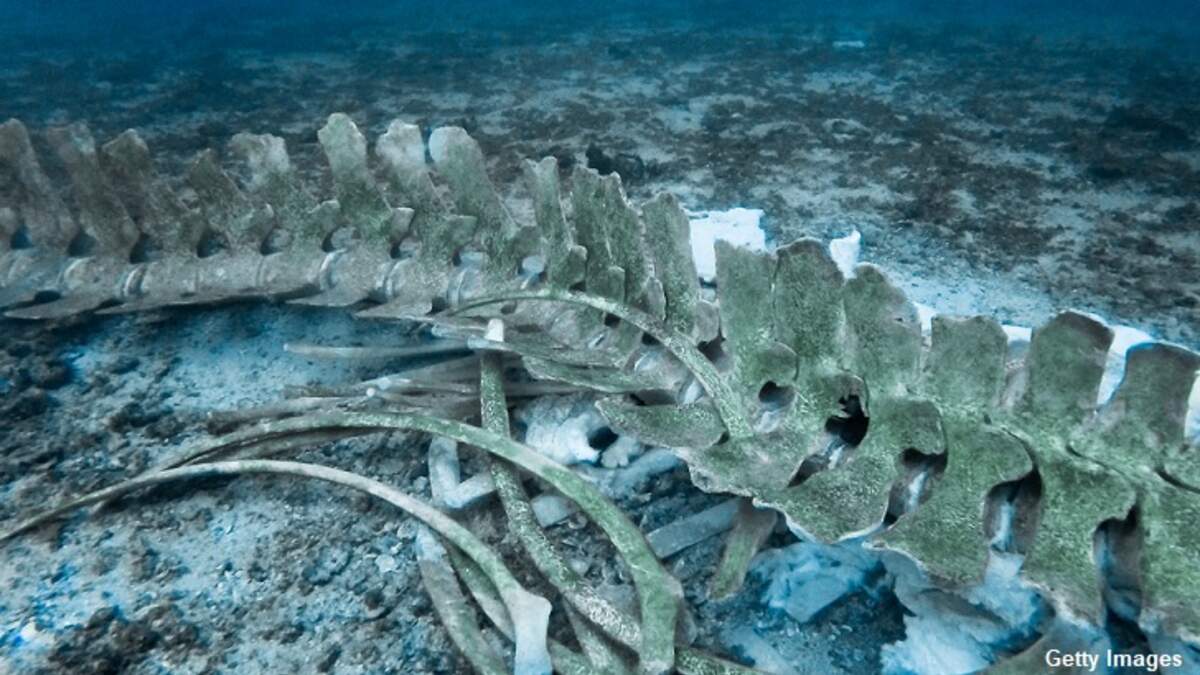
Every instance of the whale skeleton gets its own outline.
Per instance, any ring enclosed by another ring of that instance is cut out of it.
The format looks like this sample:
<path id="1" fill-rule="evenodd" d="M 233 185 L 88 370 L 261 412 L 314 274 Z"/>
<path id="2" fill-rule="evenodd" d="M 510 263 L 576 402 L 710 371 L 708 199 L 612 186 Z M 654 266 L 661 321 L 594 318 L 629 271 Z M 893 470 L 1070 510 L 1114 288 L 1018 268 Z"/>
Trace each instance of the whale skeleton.
<path id="1" fill-rule="evenodd" d="M 554 158 L 522 165 L 533 219 L 525 223 L 508 209 L 490 179 L 480 146 L 459 127 L 436 128 L 426 140 L 417 126 L 393 121 L 372 147 L 348 116 L 335 113 L 317 134 L 333 189 L 327 199 L 313 194 L 276 135 L 237 134 L 228 146 L 239 167 L 228 173 L 213 150 L 199 153 L 180 182 L 160 177 L 145 142 L 132 130 L 99 147 L 82 124 L 50 130 L 45 139 L 69 185 L 60 188 L 48 176 L 27 129 L 15 119 L 0 125 L 0 306 L 11 319 L 45 320 L 260 299 L 318 307 L 343 307 L 363 318 L 414 321 L 486 357 L 425 372 L 444 379 L 440 387 L 364 383 L 359 392 L 388 390 L 397 411 L 437 410 L 453 404 L 459 418 L 493 407 L 491 431 L 507 437 L 495 423 L 496 387 L 519 387 L 496 371 L 518 369 L 520 381 L 546 381 L 606 395 L 597 406 L 615 430 L 672 450 L 688 464 L 695 485 L 781 513 L 793 530 L 825 542 L 854 538 L 907 555 L 950 589 L 980 581 L 999 527 L 1011 530 L 1004 547 L 1024 555 L 1023 579 L 1040 589 L 1062 615 L 1101 623 L 1105 610 L 1094 538 L 1099 527 L 1114 520 L 1134 523 L 1132 533 L 1110 542 L 1114 559 L 1139 585 L 1141 625 L 1196 643 L 1200 638 L 1200 452 L 1185 436 L 1185 419 L 1200 355 L 1176 345 L 1151 341 L 1129 349 L 1124 377 L 1110 401 L 1095 403 L 1113 331 L 1093 316 L 1066 310 L 1034 330 L 1027 352 L 1010 355 L 1004 330 L 993 318 L 937 316 L 926 338 L 913 303 L 874 265 L 860 264 L 847 279 L 817 240 L 802 239 L 768 253 L 718 243 L 715 289 L 700 285 L 689 242 L 687 217 L 673 196 L 661 195 L 634 207 L 616 177 L 576 166 L 566 193 Z M 774 519 L 740 507 L 717 574 L 723 594 L 736 588 Z M 667 626 L 619 622 L 599 627 L 620 641 L 658 640 L 649 670 L 671 667 Z M 265 422 L 258 428 L 311 443 L 354 434 L 351 411 L 343 427 Z M 1000 666 L 1020 673 L 1064 638 L 1053 631 Z M 737 668 L 691 652 L 679 652 L 679 665 Z M 1018 514 L 1000 526 L 998 503 L 1006 500 Z M 305 398 L 297 420 L 320 408 L 319 398 Z M 1018 499 L 1018 486 L 1036 483 L 1035 497 Z"/>

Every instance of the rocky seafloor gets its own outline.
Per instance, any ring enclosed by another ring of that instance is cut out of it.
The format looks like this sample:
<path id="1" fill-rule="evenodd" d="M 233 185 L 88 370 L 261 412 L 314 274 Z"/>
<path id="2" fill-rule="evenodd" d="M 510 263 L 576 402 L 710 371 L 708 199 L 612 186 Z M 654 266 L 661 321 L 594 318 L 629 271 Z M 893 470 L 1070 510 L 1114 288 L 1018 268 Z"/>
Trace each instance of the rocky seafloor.
<path id="1" fill-rule="evenodd" d="M 515 185 L 520 158 L 545 156 L 621 173 L 631 197 L 671 190 L 693 211 L 757 207 L 771 241 L 862 233 L 865 258 L 884 265 L 913 299 L 947 312 L 987 313 L 1009 323 L 1033 326 L 1059 307 L 1077 307 L 1194 347 L 1200 335 L 1200 68 L 1169 41 L 1129 44 L 975 28 L 931 31 L 900 25 L 749 25 L 716 32 L 684 22 L 616 26 L 604 32 L 427 30 L 368 21 L 293 26 L 287 44 L 260 18 L 211 48 L 172 49 L 147 40 L 82 53 L 63 44 L 22 44 L 0 63 L 0 118 L 19 117 L 34 129 L 85 119 L 102 140 L 136 126 L 170 174 L 193 153 L 245 130 L 281 134 L 300 167 L 321 167 L 315 132 L 331 111 L 346 111 L 372 136 L 396 117 L 430 126 L 460 124 L 482 143 L 499 186 Z M 466 667 L 437 622 L 415 569 L 412 522 L 396 511 L 323 485 L 247 478 L 179 489 L 168 487 L 31 535 L 0 551 L 0 671 L 61 673 L 262 672 L 462 672 Z M 274 400 L 284 384 L 349 380 L 355 369 L 308 361 L 282 351 L 284 341 L 388 343 L 400 329 L 329 312 L 251 305 L 49 325 L 0 322 L 0 519 L 5 520 L 151 468 L 173 447 L 206 433 L 206 412 Z M 720 603 L 706 600 L 707 578 L 720 552 L 717 536 L 668 559 L 692 606 L 696 644 L 730 658 L 798 672 L 936 672 L 1027 645 L 1042 607 L 993 630 L 948 664 L 891 646 L 911 634 L 956 636 L 897 597 L 895 566 L 795 548 L 793 535 L 779 530 L 741 594 Z M 308 451 L 298 457 L 363 472 L 418 495 L 431 493 L 423 439 L 392 433 Z M 690 486 L 684 467 L 643 480 L 617 501 L 646 532 L 720 502 Z M 611 548 L 582 521 L 568 519 L 550 530 L 588 580 L 619 598 L 626 580 Z M 464 516 L 511 560 L 518 559 L 494 508 L 487 503 Z M 1155 649 L 1136 629 L 1115 617 L 1100 640 L 1131 653 Z M 815 608 L 788 601 L 822 593 L 834 599 Z M 514 568 L 521 580 L 542 589 L 533 569 Z"/>

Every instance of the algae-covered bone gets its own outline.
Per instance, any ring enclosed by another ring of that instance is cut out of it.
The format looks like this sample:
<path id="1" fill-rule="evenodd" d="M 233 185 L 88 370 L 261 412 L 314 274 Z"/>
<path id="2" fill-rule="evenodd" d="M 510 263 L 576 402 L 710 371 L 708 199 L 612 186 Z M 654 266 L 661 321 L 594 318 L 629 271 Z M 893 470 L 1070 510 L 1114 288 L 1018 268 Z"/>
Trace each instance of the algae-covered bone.
<path id="1" fill-rule="evenodd" d="M 44 319 L 261 298 L 348 309 L 366 317 L 414 320 L 486 357 L 488 382 L 478 384 L 484 421 L 501 419 L 505 390 L 542 378 L 605 397 L 596 407 L 619 432 L 674 449 L 702 490 L 741 496 L 717 590 L 735 589 L 773 520 L 750 506 L 777 510 L 794 530 L 827 542 L 854 538 L 910 556 L 925 572 L 951 589 L 982 581 L 997 526 L 997 496 L 1036 481 L 1038 500 L 1007 503 L 1023 529 L 1007 552 L 1024 558 L 1023 579 L 1041 589 L 1065 618 L 1103 621 L 1102 580 L 1094 555 L 1094 533 L 1112 520 L 1137 524 L 1117 557 L 1141 588 L 1140 619 L 1147 630 L 1200 641 L 1197 453 L 1185 436 L 1186 410 L 1200 356 L 1179 346 L 1151 343 L 1130 351 L 1123 379 L 1109 401 L 1096 404 L 1113 332 L 1094 317 L 1066 310 L 1033 331 L 1027 355 L 1013 362 L 1001 324 L 986 317 L 935 317 L 927 344 L 917 309 L 879 267 L 859 264 L 848 279 L 820 242 L 804 239 L 768 252 L 716 244 L 715 299 L 698 283 L 683 210 L 672 197 L 658 197 L 636 209 L 616 178 L 577 168 L 565 195 L 554 159 L 525 166 L 534 220 L 522 223 L 493 187 L 480 146 L 460 128 L 435 129 L 426 148 L 416 127 L 395 121 L 376 142 L 373 167 L 367 139 L 346 115 L 333 115 L 318 134 L 332 177 L 332 195 L 312 195 L 277 137 L 240 135 L 231 142 L 248 171 L 227 171 L 214 151 L 202 152 L 187 169 L 191 205 L 153 171 L 144 142 L 132 131 L 99 148 L 80 124 L 47 135 L 72 184 L 70 209 L 43 169 L 24 126 L 13 120 L 0 127 L 0 168 L 6 177 L 0 207 L 0 299 L 11 318 Z M 609 630 L 643 648 L 649 671 L 672 667 L 677 588 L 631 523 L 575 473 L 509 439 L 498 421 L 488 431 L 403 412 L 310 414 L 240 432 L 250 445 L 273 434 L 414 428 L 486 447 L 548 479 L 597 519 L 632 562 L 641 592 L 641 625 L 618 618 Z M 503 468 L 492 479 L 510 509 L 525 504 Z M 546 542 L 532 519 L 513 520 L 530 548 Z M 541 565 L 563 579 L 562 567 L 548 554 Z M 497 368 L 503 356 L 519 374 L 510 380 Z M 696 658 L 684 645 L 677 664 Z M 217 239 L 216 251 L 201 250 L 205 239 Z M 1053 649 L 1050 633 L 1034 650 Z"/>

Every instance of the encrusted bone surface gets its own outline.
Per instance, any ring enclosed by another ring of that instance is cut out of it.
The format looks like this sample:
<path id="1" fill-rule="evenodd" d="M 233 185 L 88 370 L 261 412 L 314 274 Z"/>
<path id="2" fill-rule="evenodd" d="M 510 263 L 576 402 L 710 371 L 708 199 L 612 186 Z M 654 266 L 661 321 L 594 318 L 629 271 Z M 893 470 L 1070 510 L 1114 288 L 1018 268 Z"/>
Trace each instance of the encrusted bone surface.
<path id="1" fill-rule="evenodd" d="M 652 351 L 638 342 L 642 331 L 595 310 L 526 299 L 453 317 L 437 312 L 476 297 L 539 287 L 579 291 L 641 311 L 660 333 L 694 346 L 713 337 L 687 242 L 687 218 L 672 197 L 660 197 L 634 209 L 617 180 L 578 168 L 565 195 L 553 159 L 525 166 L 536 223 L 519 223 L 494 190 L 478 144 L 459 128 L 438 129 L 430 138 L 431 167 L 417 127 L 396 121 L 373 145 L 379 167 L 371 166 L 367 140 L 348 117 L 334 114 L 318 135 L 333 174 L 333 195 L 317 195 L 299 181 L 279 137 L 239 135 L 231 145 L 250 167 L 243 186 L 210 151 L 198 157 L 187 173 L 197 203 L 190 207 L 153 171 L 144 142 L 130 132 L 99 148 L 81 125 L 51 132 L 50 141 L 71 182 L 69 207 L 46 176 L 21 123 L 0 124 L 0 300 L 11 316 L 34 319 L 261 297 L 352 308 L 368 316 L 424 319 L 442 332 L 472 339 L 472 348 L 519 354 L 531 374 L 610 394 L 655 392 L 639 400 L 612 398 L 598 407 L 620 431 L 678 449 L 701 488 L 744 496 L 783 513 L 793 527 L 825 541 L 857 536 L 910 555 L 934 576 L 955 585 L 971 584 L 983 574 L 993 530 L 990 496 L 1020 481 L 1037 481 L 1041 498 L 1019 515 L 1030 531 L 1012 546 L 1025 556 L 1024 577 L 1051 596 L 1061 612 L 1100 622 L 1104 609 L 1092 538 L 1102 523 L 1135 517 L 1142 545 L 1135 572 L 1143 594 L 1142 620 L 1191 641 L 1200 640 L 1199 450 L 1185 437 L 1184 420 L 1200 357 L 1178 346 L 1154 343 L 1130 349 L 1124 378 L 1110 401 L 1096 403 L 1112 330 L 1090 316 L 1065 311 L 1035 330 L 1027 355 L 1010 364 L 1004 332 L 992 319 L 938 317 L 926 344 L 914 305 L 874 266 L 862 265 L 846 280 L 818 241 L 803 240 L 766 254 L 719 244 L 716 279 L 721 341 L 716 365 L 726 382 L 724 409 L 743 412 L 753 431 L 725 427 L 711 399 L 690 400 L 677 363 L 640 376 L 632 365 Z M 505 340 L 483 340 L 486 319 L 501 316 L 514 328 Z M 530 256 L 542 258 L 544 271 L 532 273 L 521 266 Z M 272 233 L 284 233 L 285 248 L 266 251 Z M 199 250 L 205 237 L 221 242 L 217 253 Z M 71 255 L 80 236 L 90 239 L 85 255 Z M 142 247 L 157 253 L 149 260 L 135 257 Z"/>

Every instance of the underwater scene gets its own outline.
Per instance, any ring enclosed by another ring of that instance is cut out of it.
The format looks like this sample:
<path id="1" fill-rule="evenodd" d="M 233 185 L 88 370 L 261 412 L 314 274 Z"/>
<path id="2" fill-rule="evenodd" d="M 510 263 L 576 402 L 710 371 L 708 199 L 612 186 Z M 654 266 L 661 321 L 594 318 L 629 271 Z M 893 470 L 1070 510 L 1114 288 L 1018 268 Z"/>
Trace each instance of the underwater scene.
<path id="1" fill-rule="evenodd" d="M 1200 673 L 1200 2 L 1091 0 L 683 1 L 82 1 L 0 2 L 0 673 L 517 673 L 853 674 Z"/>

